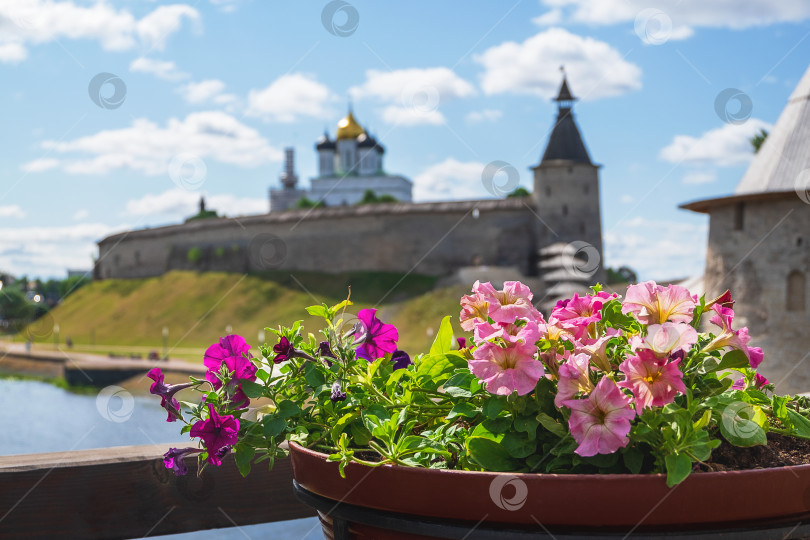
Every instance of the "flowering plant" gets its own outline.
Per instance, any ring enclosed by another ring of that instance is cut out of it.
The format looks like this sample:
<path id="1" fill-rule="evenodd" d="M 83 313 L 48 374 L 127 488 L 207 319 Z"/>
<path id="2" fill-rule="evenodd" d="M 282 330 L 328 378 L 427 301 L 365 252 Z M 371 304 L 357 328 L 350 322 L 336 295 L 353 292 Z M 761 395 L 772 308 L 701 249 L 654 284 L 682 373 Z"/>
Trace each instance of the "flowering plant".
<path id="1" fill-rule="evenodd" d="M 762 349 L 750 346 L 747 328 L 733 329 L 733 300 L 728 292 L 709 302 L 676 285 L 665 287 L 649 282 L 629 286 L 623 299 L 594 286 L 593 293 L 558 302 L 547 319 L 533 306 L 531 290 L 520 282 L 506 282 L 502 290 L 476 281 L 471 294 L 461 299 L 460 327 L 472 336 L 454 338 L 449 316 L 444 318 L 429 352 L 412 357 L 397 348 L 398 329 L 379 320 L 375 309 L 361 309 L 354 320 L 346 313 L 352 302 L 307 307 L 308 313 L 325 321 L 320 337 L 304 333 L 300 322 L 273 330 L 279 342 L 258 347 L 262 356 L 252 358 L 249 346 L 241 336 L 226 336 L 205 351 L 206 376 L 181 385 L 166 385 L 158 367 L 149 372 L 152 393 L 160 396 L 169 421 L 184 421 L 183 431 L 200 440 L 201 446 L 167 451 L 165 466 L 185 475 L 184 456 L 196 454 L 201 465 L 220 465 L 222 457 L 233 450 L 241 474 L 248 474 L 252 463 L 273 460 L 288 453 L 282 444 L 286 439 L 326 453 L 342 470 L 352 460 L 373 467 L 389 464 L 446 469 L 556 473 L 666 473 L 669 487 L 681 482 L 723 442 L 741 447 L 767 444 L 766 432 L 810 439 L 810 402 L 807 398 L 772 395 L 773 385 L 755 371 L 763 359 Z M 174 394 L 190 386 L 202 393 L 202 402 L 180 404 Z M 709 315 L 709 331 L 700 332 L 702 316 Z"/>

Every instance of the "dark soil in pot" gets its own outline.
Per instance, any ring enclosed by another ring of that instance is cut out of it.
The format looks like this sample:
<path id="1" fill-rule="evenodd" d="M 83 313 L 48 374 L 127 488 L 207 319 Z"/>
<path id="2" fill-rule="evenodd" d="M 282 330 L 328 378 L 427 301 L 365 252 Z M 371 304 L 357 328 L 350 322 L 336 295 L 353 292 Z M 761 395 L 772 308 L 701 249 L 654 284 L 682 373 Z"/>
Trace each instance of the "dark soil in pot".
<path id="1" fill-rule="evenodd" d="M 762 445 L 744 448 L 731 445 L 725 441 L 713 451 L 709 462 L 699 467 L 696 471 L 707 472 L 726 471 L 756 469 L 810 464 L 810 440 L 796 438 L 773 433 L 768 433 L 768 446 Z"/>

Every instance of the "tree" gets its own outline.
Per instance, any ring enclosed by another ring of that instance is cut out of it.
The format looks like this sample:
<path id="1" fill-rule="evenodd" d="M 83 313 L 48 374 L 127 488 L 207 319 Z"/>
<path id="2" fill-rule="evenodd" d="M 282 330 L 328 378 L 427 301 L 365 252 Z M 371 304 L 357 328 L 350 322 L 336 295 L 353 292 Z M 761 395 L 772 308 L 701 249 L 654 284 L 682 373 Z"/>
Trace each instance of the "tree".
<path id="1" fill-rule="evenodd" d="M 366 189 L 361 200 L 355 204 L 360 205 L 370 204 L 389 203 L 393 203 L 400 202 L 396 198 L 388 194 L 384 194 L 378 197 L 375 192 L 370 189 Z"/>
<path id="2" fill-rule="evenodd" d="M 0 320 L 9 321 L 9 329 L 16 331 L 24 327 L 35 314 L 35 309 L 32 303 L 28 301 L 23 291 L 16 287 L 5 287 L 0 295 Z"/>
<path id="3" fill-rule="evenodd" d="M 506 196 L 506 197 L 509 198 L 525 197 L 530 195 L 530 192 L 525 188 L 521 186 L 520 186 Z"/>
<path id="4" fill-rule="evenodd" d="M 760 132 L 750 139 L 750 142 L 754 150 L 754 153 L 758 153 L 758 152 L 768 136 L 769 133 L 765 129 L 760 129 Z"/>
<path id="5" fill-rule="evenodd" d="M 617 283 L 627 283 L 632 284 L 637 282 L 637 272 L 626 266 L 622 266 L 617 269 L 611 268 L 606 269 L 608 283 L 614 284 Z"/>
<path id="6" fill-rule="evenodd" d="M 316 202 L 304 196 L 295 203 L 295 207 L 299 209 L 318 208 L 326 207 L 322 200 L 317 202 Z"/>

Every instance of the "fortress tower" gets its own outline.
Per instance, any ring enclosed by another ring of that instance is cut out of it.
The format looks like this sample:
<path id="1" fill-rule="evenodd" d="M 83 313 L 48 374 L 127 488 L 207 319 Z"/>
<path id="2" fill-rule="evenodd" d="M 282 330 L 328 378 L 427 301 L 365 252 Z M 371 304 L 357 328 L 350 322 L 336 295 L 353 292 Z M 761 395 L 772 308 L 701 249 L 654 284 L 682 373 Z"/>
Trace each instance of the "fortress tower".
<path id="1" fill-rule="evenodd" d="M 749 326 L 753 346 L 761 346 L 766 356 L 759 370 L 783 393 L 810 391 L 810 335 L 807 331 L 810 320 L 807 298 L 807 277 L 810 272 L 810 68 L 802 78 L 770 133 L 751 163 L 733 195 L 688 203 L 680 207 L 709 215 L 709 231 L 704 282 L 706 298 L 714 298 L 729 288 L 736 301 L 734 328 Z"/>
<path id="2" fill-rule="evenodd" d="M 275 211 L 284 210 L 295 206 L 297 201 L 307 196 L 307 191 L 297 189 L 298 177 L 295 173 L 294 166 L 294 148 L 285 148 L 285 170 L 280 176 L 280 181 L 282 185 L 282 190 L 270 190 L 270 212 Z"/>
<path id="3" fill-rule="evenodd" d="M 540 163 L 534 167 L 534 188 L 533 195 L 538 215 L 541 219 L 537 231 L 537 243 L 541 260 L 540 269 L 550 290 L 550 296 L 563 295 L 568 296 L 569 292 L 597 282 L 605 283 L 600 206 L 599 167 L 592 162 L 573 115 L 572 108 L 575 98 L 569 88 L 565 74 L 557 96 L 554 100 L 558 105 L 558 114 Z M 567 282 L 569 287 L 554 287 Z"/>

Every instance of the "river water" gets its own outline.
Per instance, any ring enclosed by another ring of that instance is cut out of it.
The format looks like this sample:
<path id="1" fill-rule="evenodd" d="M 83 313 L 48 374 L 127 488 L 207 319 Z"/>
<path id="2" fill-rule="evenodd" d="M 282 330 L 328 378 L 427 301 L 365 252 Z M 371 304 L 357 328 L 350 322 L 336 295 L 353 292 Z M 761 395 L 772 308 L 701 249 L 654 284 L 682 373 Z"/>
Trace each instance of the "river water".
<path id="1" fill-rule="evenodd" d="M 0 428 L 4 434 L 0 442 L 0 455 L 65 451 L 127 445 L 165 444 L 167 449 L 172 442 L 190 446 L 188 436 L 180 436 L 180 423 L 169 423 L 157 397 L 132 395 L 125 390 L 112 387 L 108 391 L 91 395 L 75 394 L 44 382 L 26 380 L 0 379 Z M 281 540 L 314 540 L 322 538 L 317 518 L 309 518 L 273 524 L 247 526 L 233 529 L 222 529 L 157 537 L 162 539 L 241 540 L 248 538 L 269 538 Z"/>

